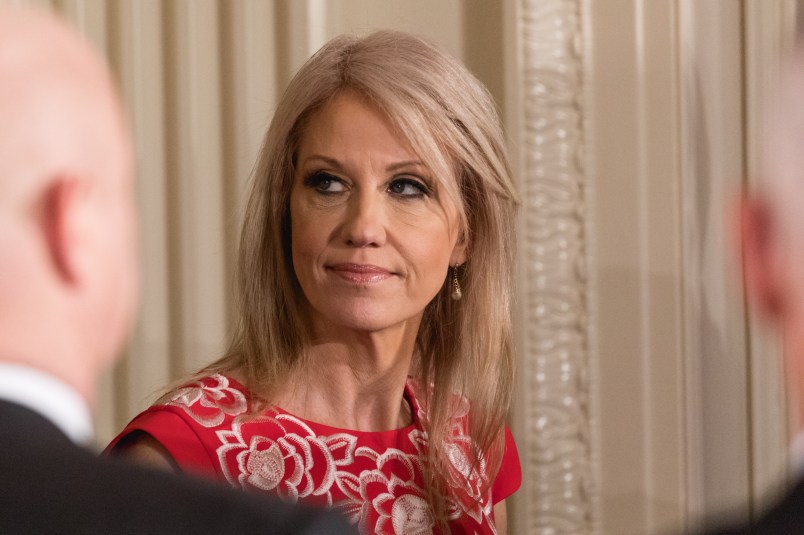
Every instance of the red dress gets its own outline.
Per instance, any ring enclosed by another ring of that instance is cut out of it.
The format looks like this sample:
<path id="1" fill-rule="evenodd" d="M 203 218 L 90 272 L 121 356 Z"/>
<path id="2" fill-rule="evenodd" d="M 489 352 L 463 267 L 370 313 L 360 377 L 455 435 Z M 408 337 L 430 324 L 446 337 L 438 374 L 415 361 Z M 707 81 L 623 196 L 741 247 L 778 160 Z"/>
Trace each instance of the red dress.
<path id="1" fill-rule="evenodd" d="M 364 432 L 341 429 L 303 420 L 273 406 L 257 415 L 249 414 L 249 393 L 244 387 L 229 377 L 216 374 L 174 391 L 135 418 L 111 444 L 110 449 L 125 435 L 136 430 L 147 432 L 163 445 L 184 470 L 227 482 L 233 486 L 275 495 L 286 501 L 333 507 L 340 510 L 365 533 L 390 534 L 428 534 L 433 532 L 433 524 L 423 489 L 421 463 L 428 444 L 427 434 L 421 427 L 428 416 L 417 401 L 418 382 L 408 379 L 405 394 L 413 407 L 414 423 L 403 429 L 379 432 Z M 473 446 L 462 425 L 468 412 L 468 403 L 463 403 L 451 431 L 448 456 L 451 462 L 450 478 L 454 491 L 447 501 L 450 532 L 455 533 L 495 533 L 492 505 L 511 495 L 521 485 L 521 469 L 513 438 L 507 428 L 505 451 L 500 470 L 488 492 L 480 493 L 488 479 L 483 462 L 473 471 L 465 451 Z"/>

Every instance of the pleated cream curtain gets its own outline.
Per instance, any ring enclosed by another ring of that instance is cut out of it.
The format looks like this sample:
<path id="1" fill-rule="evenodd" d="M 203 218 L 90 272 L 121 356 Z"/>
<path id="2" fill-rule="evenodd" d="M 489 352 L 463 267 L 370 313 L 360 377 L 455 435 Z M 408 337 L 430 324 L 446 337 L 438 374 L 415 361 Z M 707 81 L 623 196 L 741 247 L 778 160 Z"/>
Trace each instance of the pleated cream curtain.
<path id="1" fill-rule="evenodd" d="M 242 192 L 280 85 L 274 32 L 275 6 L 265 2 L 218 2 L 214 0 L 180 0 L 168 2 L 127 0 L 111 2 L 64 2 L 61 8 L 88 20 L 88 34 L 100 36 L 116 72 L 130 113 L 137 152 L 137 186 L 140 220 L 143 293 L 137 324 L 126 356 L 108 378 L 97 416 L 98 435 L 102 440 L 112 435 L 126 420 L 153 400 L 155 392 L 168 382 L 213 360 L 222 351 L 230 319 L 231 276 Z"/>

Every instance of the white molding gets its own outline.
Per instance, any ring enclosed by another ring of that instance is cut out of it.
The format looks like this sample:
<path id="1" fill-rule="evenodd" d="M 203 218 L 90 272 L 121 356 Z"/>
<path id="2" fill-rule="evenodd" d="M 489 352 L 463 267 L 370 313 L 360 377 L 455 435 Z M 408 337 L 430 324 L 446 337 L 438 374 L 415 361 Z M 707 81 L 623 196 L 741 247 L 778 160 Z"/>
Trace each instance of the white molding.
<path id="1" fill-rule="evenodd" d="M 523 488 L 515 498 L 515 533 L 590 533 L 593 528 L 594 471 L 591 465 L 589 330 L 586 259 L 587 176 L 584 163 L 583 82 L 582 14 L 580 1 L 552 0 L 521 0 L 507 9 L 507 24 L 516 31 L 515 50 L 509 46 L 509 80 L 517 86 L 509 91 L 509 129 L 522 204 L 519 234 L 520 252 L 518 286 L 520 296 L 518 330 L 520 379 L 515 420 L 523 466 Z"/>

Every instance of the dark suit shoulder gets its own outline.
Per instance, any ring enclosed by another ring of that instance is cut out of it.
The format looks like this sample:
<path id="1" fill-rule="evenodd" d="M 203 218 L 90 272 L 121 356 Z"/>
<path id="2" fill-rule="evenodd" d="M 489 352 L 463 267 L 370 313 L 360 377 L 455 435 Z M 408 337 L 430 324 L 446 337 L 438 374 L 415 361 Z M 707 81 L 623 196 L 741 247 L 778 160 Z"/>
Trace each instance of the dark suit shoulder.
<path id="1" fill-rule="evenodd" d="M 762 514 L 750 524 L 727 526 L 706 532 L 706 535 L 789 535 L 804 534 L 804 480 L 800 480 L 784 497 Z"/>
<path id="2" fill-rule="evenodd" d="M 177 476 L 116 459 L 99 458 L 94 453 L 75 445 L 54 426 L 35 412 L 0 402 L 0 447 L 4 452 L 0 459 L 0 533 L 174 533 L 178 534 L 233 533 L 341 534 L 353 532 L 342 517 L 333 512 L 299 508 L 237 491 L 209 482 Z"/>

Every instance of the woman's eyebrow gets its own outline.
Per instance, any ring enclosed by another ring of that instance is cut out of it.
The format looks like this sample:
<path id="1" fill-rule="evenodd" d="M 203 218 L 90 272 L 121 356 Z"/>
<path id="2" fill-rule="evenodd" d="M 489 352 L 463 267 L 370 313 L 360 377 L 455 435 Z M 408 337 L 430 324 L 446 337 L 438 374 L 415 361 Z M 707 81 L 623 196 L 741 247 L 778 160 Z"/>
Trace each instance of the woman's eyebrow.
<path id="1" fill-rule="evenodd" d="M 415 167 L 425 167 L 423 163 L 419 160 L 407 160 L 405 161 L 397 162 L 387 166 L 386 170 L 390 172 L 398 170 L 402 168 Z"/>
<path id="2" fill-rule="evenodd" d="M 311 154 L 305 158 L 301 163 L 306 163 L 310 161 L 320 161 L 336 169 L 341 170 L 344 166 L 338 159 L 320 154 Z M 418 160 L 403 160 L 405 161 L 395 162 L 386 167 L 386 172 L 393 172 L 405 168 L 415 167 L 424 168 L 426 167 L 422 161 Z"/>
<path id="3" fill-rule="evenodd" d="M 316 160 L 321 161 L 335 168 L 341 169 L 342 165 L 341 162 L 334 158 L 318 154 L 312 154 L 304 159 L 301 163 L 305 163 L 312 160 Z"/>

